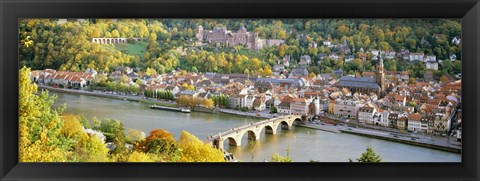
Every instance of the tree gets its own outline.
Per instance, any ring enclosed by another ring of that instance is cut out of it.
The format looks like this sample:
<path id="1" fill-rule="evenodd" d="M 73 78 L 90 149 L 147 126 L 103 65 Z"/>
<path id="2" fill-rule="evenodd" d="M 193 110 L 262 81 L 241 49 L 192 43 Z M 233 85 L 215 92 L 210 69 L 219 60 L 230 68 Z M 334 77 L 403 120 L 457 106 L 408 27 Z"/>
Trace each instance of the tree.
<path id="1" fill-rule="evenodd" d="M 160 155 L 163 159 L 167 160 L 174 161 L 178 159 L 178 146 L 172 134 L 166 131 L 161 129 L 156 129 L 158 130 L 153 130 L 147 138 L 139 144 L 138 149 L 146 153 L 150 153 Z"/>
<path id="2" fill-rule="evenodd" d="M 278 154 L 279 153 L 274 153 L 271 158 L 271 161 L 274 162 L 292 162 L 292 160 L 289 156 L 285 156 L 285 157 Z"/>
<path id="3" fill-rule="evenodd" d="M 145 133 L 139 130 L 133 129 L 128 129 L 126 136 L 126 139 L 127 143 L 132 143 L 132 144 L 140 142 L 145 139 L 146 136 Z"/>
<path id="4" fill-rule="evenodd" d="M 292 162 L 292 160 L 289 155 L 290 151 L 290 149 L 288 145 L 286 151 L 286 156 L 282 156 L 277 153 L 274 153 L 272 156 L 271 161 L 274 162 Z"/>
<path id="5" fill-rule="evenodd" d="M 105 146 L 103 142 L 95 135 L 93 135 L 89 136 L 85 134 L 86 137 L 82 138 L 77 144 L 75 147 L 75 154 L 76 160 L 80 161 L 81 162 L 105 162 L 109 161 L 108 155 L 108 151 L 109 151 Z"/>
<path id="6" fill-rule="evenodd" d="M 144 59 L 147 60 L 151 59 L 150 58 L 150 52 L 146 52 L 144 55 Z"/>
<path id="7" fill-rule="evenodd" d="M 68 157 L 71 153 L 68 147 L 71 143 L 72 139 L 62 136 L 62 131 L 63 121 L 59 115 L 64 108 L 56 109 L 52 109 L 55 97 L 49 96 L 47 91 L 42 91 L 41 94 L 37 95 L 37 85 L 31 82 L 29 76 L 30 72 L 29 68 L 23 67 L 19 72 L 19 112 L 19 162 L 60 162 L 67 161 Z"/>
<path id="8" fill-rule="evenodd" d="M 111 32 L 111 36 L 114 38 L 119 38 L 120 36 L 119 32 L 117 32 L 119 31 L 115 29 Z"/>
<path id="9" fill-rule="evenodd" d="M 112 119 L 104 119 L 100 124 L 99 130 L 106 136 L 106 140 L 107 142 L 111 142 L 114 141 L 115 137 L 116 134 L 124 131 L 123 125 L 120 121 Z"/>
<path id="10" fill-rule="evenodd" d="M 154 70 L 156 69 L 151 68 L 147 68 L 145 74 L 146 72 L 146 75 L 150 76 L 154 74 L 156 74 L 158 73 Z"/>
<path id="11" fill-rule="evenodd" d="M 127 161 L 128 162 L 153 162 L 157 161 L 158 158 L 153 154 L 145 153 L 138 151 L 134 151 L 128 156 Z"/>
<path id="12" fill-rule="evenodd" d="M 449 80 L 447 76 L 444 75 L 440 77 L 440 81 L 443 83 L 447 83 Z"/>
<path id="13" fill-rule="evenodd" d="M 416 82 L 414 78 L 409 78 L 409 79 L 408 83 L 411 84 L 415 84 Z"/>
<path id="14" fill-rule="evenodd" d="M 247 69 L 245 69 L 244 72 L 244 74 L 248 74 L 246 75 L 250 74 L 250 71 Z"/>
<path id="15" fill-rule="evenodd" d="M 213 108 L 214 106 L 214 101 L 212 99 L 206 98 L 204 100 L 203 98 L 202 104 L 204 107 L 209 108 Z"/>
<path id="16" fill-rule="evenodd" d="M 189 99 L 191 98 L 185 95 L 183 95 L 181 96 L 176 99 L 176 103 L 180 106 L 189 106 L 191 101 L 193 100 Z"/>
<path id="17" fill-rule="evenodd" d="M 382 160 L 380 156 L 381 155 L 376 154 L 370 146 L 369 145 L 364 153 L 362 153 L 361 157 L 356 159 L 359 162 L 381 162 Z"/>
<path id="18" fill-rule="evenodd" d="M 182 131 L 179 140 L 178 147 L 182 150 L 180 156 L 180 161 L 185 162 L 224 162 L 224 156 L 222 150 L 216 149 L 209 145 L 205 144 L 196 137 L 186 131 Z"/>
<path id="19" fill-rule="evenodd" d="M 272 106 L 271 109 L 271 113 L 277 113 L 278 111 L 276 107 L 274 106 Z"/>

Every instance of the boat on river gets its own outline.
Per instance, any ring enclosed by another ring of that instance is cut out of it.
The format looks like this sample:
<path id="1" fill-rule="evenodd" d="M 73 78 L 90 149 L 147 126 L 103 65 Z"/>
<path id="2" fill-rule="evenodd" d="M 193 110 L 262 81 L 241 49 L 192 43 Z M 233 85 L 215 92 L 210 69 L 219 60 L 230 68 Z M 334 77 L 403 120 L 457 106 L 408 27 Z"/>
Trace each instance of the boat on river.
<path id="1" fill-rule="evenodd" d="M 186 113 L 191 113 L 191 110 L 188 108 L 181 108 L 180 111 Z"/>
<path id="2" fill-rule="evenodd" d="M 177 108 L 169 107 L 154 105 L 150 105 L 151 110 L 152 109 L 156 109 L 165 110 L 174 111 L 186 113 L 191 113 L 191 110 L 188 108 Z"/>

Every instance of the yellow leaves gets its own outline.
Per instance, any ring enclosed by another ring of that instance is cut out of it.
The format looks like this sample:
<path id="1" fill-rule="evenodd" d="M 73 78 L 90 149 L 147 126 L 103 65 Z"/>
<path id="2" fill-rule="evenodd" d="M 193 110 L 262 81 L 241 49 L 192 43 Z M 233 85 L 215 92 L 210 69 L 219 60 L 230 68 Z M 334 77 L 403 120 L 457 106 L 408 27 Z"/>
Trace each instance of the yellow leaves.
<path id="1" fill-rule="evenodd" d="M 257 58 L 252 58 L 251 61 L 254 67 L 260 67 L 260 60 Z"/>
<path id="2" fill-rule="evenodd" d="M 292 161 L 288 156 L 284 157 L 278 154 L 279 153 L 274 153 L 272 156 L 272 162 L 292 162 Z"/>
<path id="3" fill-rule="evenodd" d="M 129 156 L 128 155 L 127 162 L 155 162 L 159 160 L 156 155 L 152 154 L 145 153 L 137 151 L 133 151 Z"/>
<path id="4" fill-rule="evenodd" d="M 108 155 L 108 151 L 109 151 L 99 138 L 95 135 L 92 135 L 87 137 L 87 139 L 83 139 L 78 142 L 75 148 L 75 156 L 78 161 L 83 162 L 108 162 L 109 160 Z"/>
<path id="5" fill-rule="evenodd" d="M 85 136 L 87 136 L 86 135 L 83 129 L 82 125 L 79 120 L 79 116 L 75 115 L 67 114 L 68 115 L 63 115 L 62 117 L 64 121 L 64 125 L 62 126 L 61 133 L 65 136 L 69 138 L 79 138 Z"/>
<path id="6" fill-rule="evenodd" d="M 224 162 L 223 154 L 221 150 L 213 148 L 211 145 L 205 144 L 196 137 L 186 131 L 182 131 L 179 142 L 179 147 L 182 151 L 181 152 L 180 161 L 183 162 Z"/>
<path id="7" fill-rule="evenodd" d="M 27 37 L 22 40 L 21 39 L 21 44 L 26 47 L 28 48 L 29 46 L 33 44 L 33 40 L 30 40 L 30 36 L 27 36 Z"/>
<path id="8" fill-rule="evenodd" d="M 213 108 L 214 106 L 214 101 L 211 99 L 205 98 L 207 99 L 203 99 L 202 104 L 204 107 L 209 108 Z"/>
<path id="9" fill-rule="evenodd" d="M 32 144 L 25 147 L 19 147 L 19 161 L 22 162 L 64 162 L 68 161 L 67 158 L 71 153 L 60 149 L 54 146 L 49 146 L 41 141 L 40 140 Z"/>

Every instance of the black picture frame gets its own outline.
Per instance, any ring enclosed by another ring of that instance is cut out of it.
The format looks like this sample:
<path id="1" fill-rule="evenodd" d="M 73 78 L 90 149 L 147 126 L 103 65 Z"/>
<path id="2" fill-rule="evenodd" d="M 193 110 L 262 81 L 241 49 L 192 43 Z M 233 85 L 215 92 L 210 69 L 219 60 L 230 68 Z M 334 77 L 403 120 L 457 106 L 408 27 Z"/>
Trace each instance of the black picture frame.
<path id="1" fill-rule="evenodd" d="M 279 0 L 222 0 L 180 0 L 176 1 L 168 0 L 153 1 L 149 0 L 136 1 L 132 0 L 86 0 L 82 1 L 74 0 L 17 0 L 1 0 L 0 5 L 1 42 L 0 81 L 1 85 L 0 104 L 1 117 L 0 126 L 1 133 L 0 146 L 0 179 L 5 180 L 308 180 L 457 180 L 479 180 L 479 123 L 480 119 L 479 100 L 480 21 L 480 4 L 478 0 L 324 0 L 302 0 L 298 1 L 288 0 L 283 1 Z M 18 18 L 462 18 L 462 50 L 463 64 L 462 68 L 463 120 L 463 130 L 462 163 L 389 163 L 369 164 L 347 163 L 290 163 L 286 164 L 268 163 L 102 163 L 18 163 Z"/>

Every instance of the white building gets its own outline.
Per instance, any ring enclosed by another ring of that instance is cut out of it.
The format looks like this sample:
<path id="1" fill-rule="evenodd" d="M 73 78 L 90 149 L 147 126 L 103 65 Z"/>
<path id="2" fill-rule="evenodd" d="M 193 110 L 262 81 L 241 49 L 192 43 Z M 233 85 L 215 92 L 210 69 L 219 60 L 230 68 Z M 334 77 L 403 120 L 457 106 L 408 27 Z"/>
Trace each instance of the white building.
<path id="1" fill-rule="evenodd" d="M 347 100 L 343 99 L 337 99 L 334 104 L 334 109 L 333 111 L 335 116 L 352 118 L 356 118 L 357 116 L 357 112 L 362 105 L 361 105 L 359 101 L 352 100 L 348 99 Z"/>
<path id="2" fill-rule="evenodd" d="M 410 131 L 417 132 L 421 132 L 422 128 L 421 123 L 421 115 L 417 113 L 413 114 L 410 114 L 408 117 L 408 124 L 407 129 Z"/>
<path id="3" fill-rule="evenodd" d="M 364 107 L 359 108 L 358 113 L 358 121 L 362 123 L 374 124 L 374 118 L 376 111 L 377 110 L 373 107 L 368 106 L 364 106 Z"/>
<path id="4" fill-rule="evenodd" d="M 438 63 L 435 61 L 427 61 L 426 64 L 426 69 L 437 70 L 438 70 Z"/>
<path id="5" fill-rule="evenodd" d="M 290 102 L 286 101 L 281 102 L 280 104 L 278 104 L 277 108 L 277 112 L 281 114 L 287 114 L 287 115 L 291 114 L 290 106 Z"/>
<path id="6" fill-rule="evenodd" d="M 245 107 L 251 108 L 253 107 L 253 103 L 255 99 L 255 96 L 251 95 L 247 96 L 245 104 Z"/>
<path id="7" fill-rule="evenodd" d="M 436 62 L 436 56 L 434 55 L 427 55 L 424 60 L 426 62 L 430 62 L 428 61 L 432 62 Z"/>
<path id="8" fill-rule="evenodd" d="M 230 107 L 234 108 L 238 107 L 242 108 L 240 107 L 245 107 L 246 105 L 246 103 L 247 95 L 241 94 L 232 94 L 234 95 L 230 95 Z"/>
<path id="9" fill-rule="evenodd" d="M 410 53 L 409 56 L 409 60 L 412 61 L 424 61 L 424 53 Z"/>
<path id="10" fill-rule="evenodd" d="M 347 55 L 345 58 L 345 62 L 349 62 L 354 60 L 355 59 L 354 55 Z"/>
<path id="11" fill-rule="evenodd" d="M 455 36 L 452 40 L 452 43 L 456 45 L 459 45 L 461 43 L 461 39 L 456 37 Z"/>
<path id="12" fill-rule="evenodd" d="M 379 125 L 381 126 L 388 127 L 389 125 L 389 119 L 388 121 L 389 112 L 385 110 L 377 110 L 379 111 L 375 113 L 375 117 L 374 122 L 375 125 Z"/>
<path id="13" fill-rule="evenodd" d="M 323 45 L 330 47 L 332 46 L 330 41 L 323 41 Z"/>

